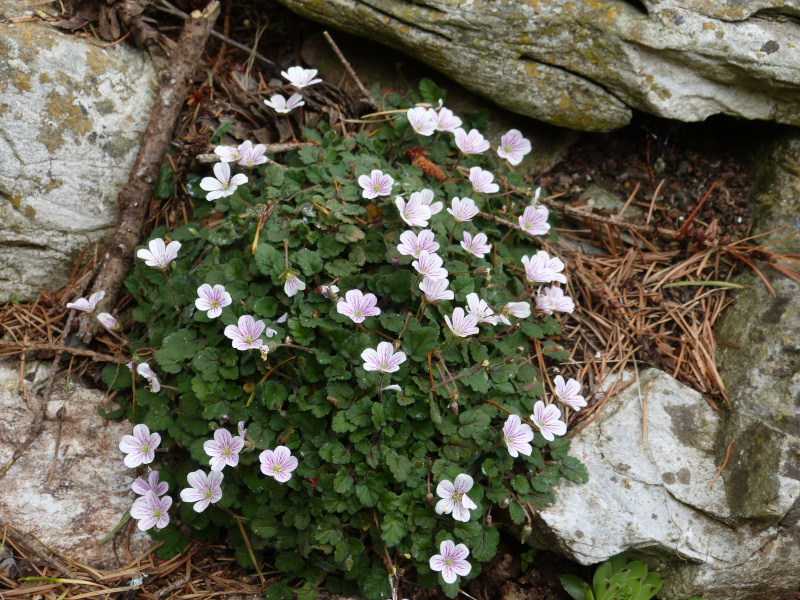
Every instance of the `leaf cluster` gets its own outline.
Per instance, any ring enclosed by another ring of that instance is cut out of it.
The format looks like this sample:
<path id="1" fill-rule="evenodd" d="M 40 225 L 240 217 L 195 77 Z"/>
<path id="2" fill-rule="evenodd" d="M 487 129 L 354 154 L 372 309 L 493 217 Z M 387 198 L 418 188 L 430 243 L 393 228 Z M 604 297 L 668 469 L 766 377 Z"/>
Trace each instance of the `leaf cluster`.
<path id="1" fill-rule="evenodd" d="M 403 149 L 413 143 L 426 147 L 430 158 L 445 167 L 456 160 L 450 135 L 418 140 L 403 117 L 344 137 L 324 124 L 319 131 L 304 130 L 307 145 L 285 157 L 285 166 L 265 165 L 248 172 L 251 185 L 238 188 L 237 195 L 269 218 L 261 219 L 234 195 L 207 203 L 197 176 L 191 176 L 186 187 L 197 207 L 191 222 L 169 232 L 160 227 L 152 235 L 181 241 L 182 247 L 168 274 L 172 292 L 163 273 L 138 262 L 124 284 L 137 303 L 132 315 L 137 327 L 128 338 L 138 360 L 149 360 L 166 387 L 156 394 L 138 384 L 125 409 L 129 418 L 160 432 L 170 457 L 160 476 L 175 490 L 185 487 L 187 473 L 209 465 L 202 446 L 218 426 L 233 430 L 244 420 L 250 445 L 235 469 L 225 469 L 221 504 L 239 515 L 254 557 L 287 575 L 268 591 L 267 598 L 289 598 L 300 580 L 299 597 L 311 600 L 323 586 L 330 593 L 361 593 L 371 600 L 390 596 L 386 557 L 425 586 L 439 582 L 428 563 L 444 538 L 470 547 L 471 578 L 496 554 L 500 533 L 484 516 L 494 503 L 519 525 L 556 500 L 553 489 L 562 476 L 579 483 L 588 480 L 585 466 L 568 454 L 569 440 L 547 442 L 537 431 L 531 456 L 513 459 L 500 441 L 507 410 L 526 419 L 543 390 L 543 374 L 529 357 L 533 342 L 552 347 L 560 329 L 557 319 L 539 314 L 510 326 L 482 327 L 479 340 L 452 340 L 443 319 L 473 291 L 495 308 L 530 295 L 519 273 L 520 258 L 540 250 L 534 240 L 486 222 L 455 224 L 444 211 L 431 220 L 456 298 L 423 308 L 410 257 L 398 254 L 399 235 L 407 228 L 399 219 L 393 198 L 428 188 L 448 206 L 450 198 L 470 196 L 486 211 L 521 203 L 521 197 L 477 198 L 463 179 L 436 182 L 403 158 Z M 243 565 L 252 561 L 239 525 L 227 512 L 215 508 L 199 514 L 183 503 L 178 516 L 197 540 L 227 539 Z M 469 496 L 479 507 L 465 524 L 436 513 L 429 499 L 439 482 L 469 472 L 476 482 Z M 334 282 L 343 293 L 354 288 L 377 295 L 382 314 L 358 326 L 336 311 L 336 299 L 319 294 L 319 287 Z M 222 332 L 242 315 L 252 315 L 276 332 L 263 351 L 237 352 Z M 383 385 L 396 384 L 402 389 L 380 392 L 381 375 L 363 370 L 361 352 L 389 340 L 408 356 L 400 371 L 386 375 Z M 288 446 L 300 462 L 289 483 L 280 484 L 259 473 L 258 450 Z M 222 284 L 235 300 L 214 320 L 194 307 L 198 286 Z M 391 197 L 364 201 L 356 178 L 377 168 L 392 175 L 396 183 Z M 494 251 L 481 260 L 466 253 L 457 242 L 477 227 L 488 235 Z M 186 543 L 185 530 L 172 525 L 153 535 L 165 541 L 162 557 L 181 551 Z M 129 370 L 107 367 L 103 376 L 114 389 L 130 390 L 133 382 Z M 308 285 L 305 291 L 289 298 L 280 277 L 288 266 Z M 408 108 L 409 100 L 389 95 L 386 104 Z M 489 169 L 493 160 L 487 155 L 471 160 Z M 422 92 L 432 98 L 438 92 L 427 83 Z M 516 176 L 508 170 L 499 175 L 513 181 Z"/>

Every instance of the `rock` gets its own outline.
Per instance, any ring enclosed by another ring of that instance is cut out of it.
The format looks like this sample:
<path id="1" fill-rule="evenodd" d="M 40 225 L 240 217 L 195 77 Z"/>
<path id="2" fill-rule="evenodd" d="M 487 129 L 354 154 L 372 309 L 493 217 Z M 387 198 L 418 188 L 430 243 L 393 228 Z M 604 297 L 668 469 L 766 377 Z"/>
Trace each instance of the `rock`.
<path id="1" fill-rule="evenodd" d="M 800 125 L 800 72 L 795 68 L 800 59 L 795 20 L 800 8 L 797 0 L 757 0 L 720 3 L 703 0 L 615 0 L 608 2 L 558 0 L 540 1 L 497 0 L 401 2 L 388 0 L 280 0 L 286 6 L 304 16 L 403 51 L 437 69 L 474 92 L 486 96 L 504 108 L 560 126 L 587 131 L 608 131 L 629 123 L 633 109 L 684 121 L 701 121 L 716 113 Z"/>
<path id="2" fill-rule="evenodd" d="M 617 395 L 595 422 L 573 440 L 570 454 L 584 461 L 590 474 L 589 483 L 581 485 L 560 481 L 557 504 L 539 512 L 538 529 L 532 538 L 538 547 L 557 549 L 583 564 L 597 563 L 626 550 L 634 557 L 643 558 L 664 575 L 665 583 L 658 597 L 668 600 L 684 600 L 699 594 L 706 600 L 773 600 L 786 597 L 800 586 L 800 546 L 795 542 L 800 535 L 800 510 L 791 508 L 799 496 L 797 481 L 765 472 L 762 479 L 775 481 L 777 487 L 772 520 L 737 520 L 740 516 L 734 495 L 748 490 L 735 490 L 729 480 L 738 481 L 729 463 L 711 488 L 707 489 L 717 471 L 720 453 L 723 413 L 713 411 L 702 396 L 661 371 L 650 369 L 640 374 L 639 381 Z M 642 442 L 643 413 L 642 404 L 647 397 L 647 433 Z"/>
<path id="3" fill-rule="evenodd" d="M 136 471 L 125 466 L 118 445 L 121 436 L 132 433 L 129 422 L 107 421 L 98 415 L 97 408 L 105 402 L 105 396 L 101 391 L 88 389 L 70 381 L 68 389 L 56 382 L 47 408 L 43 431 L 3 478 L 0 487 L 0 522 L 14 527 L 24 533 L 32 533 L 43 543 L 63 556 L 97 568 L 115 568 L 127 562 L 124 549 L 115 549 L 113 540 L 99 547 L 97 542 L 112 530 L 129 509 L 135 496 L 130 487 Z M 48 367 L 31 365 L 25 370 L 36 374 L 34 381 L 27 383 L 32 411 L 19 390 L 19 367 L 1 363 L 0 368 L 0 467 L 4 466 L 26 438 L 39 406 L 39 394 L 50 372 Z M 154 543 L 147 535 L 134 527 L 130 540 L 130 551 L 133 556 L 141 554 Z M 58 411 L 63 408 L 59 449 L 51 484 L 47 485 L 59 431 Z"/>
<path id="4" fill-rule="evenodd" d="M 8 301 L 13 293 L 23 300 L 33 300 L 43 289 L 54 289 L 68 279 L 81 250 L 93 243 L 106 239 L 113 230 L 117 215 L 116 197 L 129 175 L 155 96 L 157 77 L 146 55 L 121 43 L 104 49 L 95 46 L 87 39 L 59 32 L 39 21 L 8 22 L 10 18 L 31 14 L 26 4 L 17 0 L 2 1 L 3 21 L 0 25 L 0 202 L 0 304 Z"/>

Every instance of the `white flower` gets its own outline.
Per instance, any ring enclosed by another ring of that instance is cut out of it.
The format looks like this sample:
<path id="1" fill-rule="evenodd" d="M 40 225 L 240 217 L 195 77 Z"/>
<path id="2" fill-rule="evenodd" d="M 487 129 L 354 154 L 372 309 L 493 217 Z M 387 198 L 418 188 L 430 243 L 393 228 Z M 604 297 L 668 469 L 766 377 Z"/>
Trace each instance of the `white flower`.
<path id="1" fill-rule="evenodd" d="M 564 270 L 565 265 L 561 260 L 556 257 L 551 257 L 544 251 L 538 251 L 536 255 L 532 258 L 525 256 L 521 257 L 525 270 L 525 279 L 530 283 L 548 283 L 552 281 L 558 281 L 562 283 L 566 283 L 566 277 L 560 272 Z"/>
<path id="2" fill-rule="evenodd" d="M 424 251 L 420 251 L 418 259 L 412 262 L 412 265 L 422 277 L 433 279 L 445 279 L 448 274 L 447 270 L 442 267 L 443 263 L 443 259 L 436 254 L 431 253 Z"/>
<path id="3" fill-rule="evenodd" d="M 137 367 L 137 372 L 143 377 L 149 380 L 150 384 L 150 388 L 153 393 L 158 393 L 161 388 L 160 383 L 155 373 L 147 363 L 140 363 Z"/>
<path id="4" fill-rule="evenodd" d="M 456 546 L 452 540 L 443 540 L 440 545 L 440 554 L 433 555 L 429 560 L 429 566 L 434 571 L 441 572 L 443 580 L 448 584 L 452 584 L 456 582 L 458 576 L 467 576 L 471 571 L 471 565 L 466 559 L 469 554 L 469 550 L 465 544 L 460 543 Z"/>
<path id="5" fill-rule="evenodd" d="M 149 250 L 141 249 L 137 251 L 137 257 L 145 260 L 145 265 L 155 268 L 163 270 L 167 268 L 172 261 L 177 257 L 177 254 L 181 247 L 181 243 L 177 241 L 171 241 L 167 246 L 161 237 L 149 241 Z"/>
<path id="6" fill-rule="evenodd" d="M 262 345 L 264 341 L 259 338 L 265 327 L 264 323 L 261 320 L 255 321 L 251 315 L 243 315 L 238 320 L 238 326 L 232 325 L 228 325 L 223 332 L 225 336 L 232 340 L 232 346 L 237 349 L 243 351 L 251 349 L 259 349 Z"/>
<path id="7" fill-rule="evenodd" d="M 512 165 L 518 165 L 526 154 L 531 151 L 531 145 L 530 141 L 523 137 L 520 131 L 512 129 L 502 136 L 497 152 L 498 156 L 505 159 Z"/>
<path id="8" fill-rule="evenodd" d="M 528 318 L 531 314 L 531 308 L 529 302 L 510 302 L 500 309 L 499 317 L 502 322 L 507 325 L 511 325 L 508 315 L 511 315 L 517 318 Z"/>
<path id="9" fill-rule="evenodd" d="M 302 291 L 306 289 L 306 284 L 300 280 L 294 272 L 287 270 L 281 275 L 284 282 L 284 291 L 290 298 L 296 295 L 298 291 Z"/>
<path id="10" fill-rule="evenodd" d="M 403 255 L 419 258 L 420 252 L 424 251 L 430 253 L 435 253 L 440 247 L 439 243 L 435 241 L 434 233 L 430 230 L 426 229 L 417 234 L 412 231 L 405 231 L 401 234 L 400 239 L 401 243 L 397 247 L 399 253 Z"/>
<path id="11" fill-rule="evenodd" d="M 363 188 L 362 196 L 367 199 L 373 199 L 379 196 L 386 196 L 390 194 L 394 183 L 393 179 L 390 175 L 384 174 L 381 170 L 373 169 L 369 176 L 365 175 L 361 175 L 358 179 L 359 186 Z"/>
<path id="12" fill-rule="evenodd" d="M 474 128 L 467 134 L 464 129 L 459 127 L 454 132 L 456 146 L 465 154 L 479 154 L 484 152 L 490 148 L 490 143 L 484 139 L 483 135 Z"/>
<path id="13" fill-rule="evenodd" d="M 401 219 L 410 226 L 415 227 L 428 227 L 428 221 L 431 217 L 431 211 L 430 207 L 423 204 L 419 198 L 415 198 L 412 196 L 407 204 L 401 196 L 397 196 L 395 203 L 400 213 Z"/>
<path id="14" fill-rule="evenodd" d="M 554 405 L 546 405 L 541 401 L 537 401 L 534 406 L 534 411 L 530 418 L 534 425 L 538 428 L 545 439 L 549 441 L 554 441 L 554 435 L 560 436 L 565 434 L 567 429 L 566 424 L 559 420 L 561 415 L 560 410 Z"/>
<path id="15" fill-rule="evenodd" d="M 392 344 L 388 342 L 379 342 L 377 349 L 367 348 L 362 352 L 361 357 L 364 361 L 363 367 L 367 371 L 376 371 L 388 373 L 392 373 L 399 370 L 399 365 L 406 361 L 406 355 L 402 352 L 394 352 L 394 348 Z"/>
<path id="16" fill-rule="evenodd" d="M 138 520 L 138 528 L 142 531 L 146 531 L 152 528 L 161 529 L 167 526 L 169 522 L 169 516 L 168 511 L 172 504 L 172 499 L 168 495 L 160 498 L 152 491 L 147 491 L 143 497 L 134 502 L 130 510 L 131 517 Z"/>
<path id="17" fill-rule="evenodd" d="M 222 472 L 212 471 L 207 475 L 202 469 L 188 474 L 187 479 L 191 487 L 184 489 L 180 492 L 181 499 L 185 502 L 195 502 L 193 508 L 197 513 L 201 512 L 210 505 L 209 504 L 218 502 L 222 497 L 221 483 L 224 477 Z"/>
<path id="18" fill-rule="evenodd" d="M 558 375 L 554 378 L 555 388 L 555 393 L 558 399 L 563 403 L 578 411 L 583 407 L 587 406 L 587 403 L 582 395 L 580 395 L 582 385 L 576 380 L 571 378 L 566 383 L 562 375 Z"/>
<path id="19" fill-rule="evenodd" d="M 291 85 L 299 89 L 321 82 L 321 79 L 314 79 L 318 71 L 315 69 L 304 69 L 298 66 L 287 68 L 287 71 L 282 71 L 281 75 L 288 80 Z"/>
<path id="20" fill-rule="evenodd" d="M 97 320 L 107 329 L 111 331 L 120 331 L 121 327 L 115 317 L 108 313 L 100 313 L 96 315 Z"/>
<path id="21" fill-rule="evenodd" d="M 455 115 L 452 111 L 444 107 L 441 107 L 437 110 L 432 108 L 428 109 L 428 114 L 430 118 L 434 123 L 435 129 L 439 131 L 453 133 L 457 128 L 461 127 L 462 123 L 461 119 Z"/>
<path id="22" fill-rule="evenodd" d="M 550 229 L 550 225 L 547 223 L 549 212 L 547 208 L 541 205 L 536 204 L 539 197 L 541 188 L 537 188 L 533 202 L 533 204 L 525 208 L 523 215 L 519 217 L 518 222 L 521 229 L 525 232 L 531 235 L 542 235 L 547 233 Z"/>
<path id="23" fill-rule="evenodd" d="M 488 194 L 489 193 L 495 193 L 499 191 L 499 184 L 493 183 L 494 175 L 490 172 L 482 169 L 476 166 L 471 168 L 470 171 L 469 180 L 475 192 Z"/>
<path id="24" fill-rule="evenodd" d="M 333 284 L 328 286 L 324 285 L 318 288 L 319 293 L 324 297 L 329 300 L 334 298 L 339 291 L 339 287 Z"/>
<path id="25" fill-rule="evenodd" d="M 477 233 L 473 239 L 472 235 L 465 230 L 463 234 L 464 238 L 460 244 L 467 252 L 479 258 L 483 258 L 485 254 L 491 251 L 491 245 L 487 244 L 488 238 L 484 233 Z"/>
<path id="26" fill-rule="evenodd" d="M 124 435 L 119 444 L 119 449 L 127 455 L 124 460 L 125 465 L 130 468 L 134 468 L 142 464 L 148 464 L 152 462 L 155 456 L 154 451 L 159 445 L 161 441 L 160 435 L 155 432 L 151 434 L 149 428 L 143 424 L 138 424 L 133 429 L 133 436 L 129 435 Z"/>
<path id="27" fill-rule="evenodd" d="M 67 303 L 66 307 L 70 309 L 75 309 L 84 312 L 88 314 L 92 314 L 100 301 L 105 296 L 105 292 L 103 290 L 91 295 L 88 300 L 81 298 L 77 299 L 74 303 Z"/>
<path id="28" fill-rule="evenodd" d="M 445 315 L 445 320 L 448 327 L 454 336 L 464 338 L 480 332 L 477 326 L 478 318 L 476 315 L 467 313 L 460 307 L 458 307 L 453 310 L 452 321 L 449 316 Z"/>
<path id="29" fill-rule="evenodd" d="M 231 296 L 222 285 L 216 285 L 212 288 L 209 284 L 202 284 L 197 290 L 198 297 L 195 301 L 196 309 L 203 311 L 207 311 L 208 318 L 215 318 L 221 315 L 223 307 L 229 306 L 232 302 Z"/>
<path id="30" fill-rule="evenodd" d="M 437 514 L 448 514 L 452 513 L 455 520 L 463 522 L 468 522 L 470 517 L 469 510 L 477 509 L 477 505 L 466 495 L 473 486 L 473 481 L 472 477 L 466 474 L 459 474 L 454 481 L 444 480 L 438 484 L 436 492 L 440 499 L 435 508 Z"/>
<path id="31" fill-rule="evenodd" d="M 221 162 L 229 163 L 232 162 L 237 162 L 243 157 L 239 147 L 227 146 L 220 146 L 215 146 L 214 153 L 220 157 Z"/>
<path id="32" fill-rule="evenodd" d="M 216 177 L 206 177 L 201 180 L 200 185 L 201 189 L 209 192 L 205 198 L 209 201 L 234 194 L 238 186 L 247 183 L 248 179 L 246 175 L 240 173 L 231 177 L 231 172 L 230 167 L 227 162 L 221 162 L 214 165 L 213 170 Z"/>
<path id="33" fill-rule="evenodd" d="M 288 114 L 294 109 L 305 104 L 300 93 L 294 93 L 287 101 L 282 94 L 276 94 L 271 96 L 270 100 L 264 100 L 264 103 L 271 108 L 277 113 L 282 114 Z"/>
<path id="34" fill-rule="evenodd" d="M 532 453 L 532 447 L 529 442 L 533 440 L 534 436 L 533 430 L 529 425 L 521 423 L 520 417 L 516 415 L 510 415 L 507 420 L 503 428 L 503 442 L 506 446 L 511 456 L 516 458 L 520 452 L 529 457 Z"/>
<path id="35" fill-rule="evenodd" d="M 340 298 L 337 304 L 337 312 L 348 317 L 355 323 L 362 323 L 367 317 L 380 315 L 381 311 L 377 306 L 377 299 L 375 295 L 370 293 L 364 294 L 359 290 L 356 289 L 346 292 L 344 300 Z"/>
<path id="36" fill-rule="evenodd" d="M 433 202 L 434 198 L 435 198 L 434 193 L 431 189 L 424 189 L 420 191 L 412 193 L 409 200 L 414 201 L 417 197 L 421 203 L 429 207 L 432 215 L 438 214 L 443 208 L 443 202 Z"/>
<path id="37" fill-rule="evenodd" d="M 477 323 L 483 323 L 492 325 L 496 325 L 499 320 L 499 316 L 491 316 L 495 313 L 493 311 L 484 300 L 480 299 L 477 293 L 471 293 L 466 296 L 466 298 L 468 305 L 468 313 L 477 317 Z"/>
<path id="38" fill-rule="evenodd" d="M 575 306 L 574 301 L 569 297 L 564 295 L 564 291 L 560 288 L 556 287 L 547 287 L 541 290 L 536 299 L 536 308 L 545 314 L 552 315 L 554 311 L 571 313 L 574 312 Z"/>
<path id="39" fill-rule="evenodd" d="M 447 279 L 432 279 L 425 277 L 419 285 L 420 290 L 424 293 L 427 301 L 433 303 L 443 300 L 454 300 L 454 292 L 447 289 L 449 283 Z"/>
<path id="40" fill-rule="evenodd" d="M 408 110 L 407 115 L 410 124 L 415 133 L 424 136 L 430 136 L 436 131 L 436 123 L 429 114 L 427 109 L 422 107 L 416 107 Z"/>
<path id="41" fill-rule="evenodd" d="M 245 141 L 239 148 L 242 156 L 238 163 L 241 166 L 251 168 L 267 162 L 266 153 L 266 147 L 262 144 L 252 145 L 250 141 Z"/>
<path id="42" fill-rule="evenodd" d="M 451 208 L 447 208 L 447 212 L 451 214 L 458 222 L 464 222 L 471 221 L 480 211 L 471 198 L 463 198 L 453 197 L 451 204 Z"/>
<path id="43" fill-rule="evenodd" d="M 207 455 L 211 457 L 210 464 L 211 471 L 222 471 L 225 466 L 234 467 L 238 465 L 239 459 L 239 452 L 244 448 L 244 438 L 237 436 L 232 436 L 225 428 L 220 428 L 214 431 L 214 440 L 208 440 L 204 442 L 204 449 Z"/>

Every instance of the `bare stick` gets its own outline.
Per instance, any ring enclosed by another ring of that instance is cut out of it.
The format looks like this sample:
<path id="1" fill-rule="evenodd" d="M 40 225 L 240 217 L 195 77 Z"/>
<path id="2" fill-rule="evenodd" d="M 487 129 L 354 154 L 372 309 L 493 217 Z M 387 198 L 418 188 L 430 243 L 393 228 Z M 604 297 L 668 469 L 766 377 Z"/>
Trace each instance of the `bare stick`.
<path id="1" fill-rule="evenodd" d="M 103 257 L 99 273 L 93 283 L 92 294 L 104 289 L 109 306 L 113 306 L 119 294 L 123 280 L 130 266 L 134 248 L 138 245 L 141 231 L 166 150 L 188 91 L 192 83 L 192 78 L 212 28 L 220 12 L 219 2 L 213 0 L 202 12 L 196 10 L 187 18 L 169 65 L 162 74 L 159 92 L 133 168 L 128 181 L 118 197 L 120 211 L 115 232 Z M 78 333 L 87 342 L 91 339 L 95 324 L 91 321 L 84 321 Z"/>
<path id="2" fill-rule="evenodd" d="M 56 344 L 29 342 L 17 342 L 0 340 L 0 348 L 7 347 L 35 350 L 47 350 L 61 352 L 67 352 L 74 355 L 85 356 L 89 357 L 96 361 L 108 362 L 118 364 L 124 364 L 128 361 L 122 358 L 85 349 L 68 347 L 61 344 Z"/>
<path id="3" fill-rule="evenodd" d="M 227 44 L 254 56 L 264 63 L 272 67 L 278 67 L 275 63 L 256 51 L 256 50 L 238 42 L 212 29 L 210 35 L 222 41 Z M 171 15 L 187 20 L 190 16 L 165 0 L 161 0 L 162 6 L 155 6 L 156 9 Z"/>
<path id="4" fill-rule="evenodd" d="M 326 30 L 322 33 L 326 39 L 360 90 L 364 97 L 363 99 L 375 110 L 380 110 L 380 107 L 367 89 L 358 77 L 356 73 Z"/>

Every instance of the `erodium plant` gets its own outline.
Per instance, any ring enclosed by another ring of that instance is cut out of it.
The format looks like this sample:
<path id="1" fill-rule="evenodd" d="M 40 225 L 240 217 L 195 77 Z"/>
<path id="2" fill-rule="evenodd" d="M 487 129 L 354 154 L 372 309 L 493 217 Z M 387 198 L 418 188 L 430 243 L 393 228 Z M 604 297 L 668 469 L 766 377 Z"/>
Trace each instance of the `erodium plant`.
<path id="1" fill-rule="evenodd" d="M 151 489 L 138 501 L 135 518 L 160 541 L 162 557 L 184 550 L 188 539 L 226 540 L 243 564 L 271 565 L 267 597 L 313 599 L 321 589 L 347 594 L 359 591 L 369 599 L 388 598 L 406 581 L 441 587 L 451 597 L 497 553 L 499 523 L 515 522 L 529 532 L 533 512 L 555 502 L 553 488 L 562 476 L 581 483 L 588 478 L 582 463 L 567 455 L 563 412 L 583 407 L 580 382 L 552 382 L 558 362 L 568 357 L 558 342 L 561 319 L 574 308 L 563 288 L 569 269 L 543 247 L 544 235 L 554 235 L 536 195 L 511 168 L 531 146 L 518 131 L 509 132 L 499 154 L 479 132 L 486 116 L 443 113 L 441 90 L 425 81 L 421 97 L 386 96 L 387 118 L 342 136 L 327 125 L 303 132 L 303 147 L 284 156 L 282 165 L 263 161 L 263 150 L 249 143 L 216 152 L 224 160 L 214 172 L 190 177 L 186 188 L 197 206 L 192 221 L 170 231 L 158 228 L 124 284 L 137 303 L 132 331 L 121 331 L 118 320 L 106 326 L 125 341 L 133 356 L 130 368 L 107 367 L 103 374 L 112 388 L 130 391 L 120 412 L 144 428 L 124 441 L 129 463 L 147 480 L 151 451 L 158 445 L 159 478 L 182 499 L 172 505 Z M 312 85 L 313 75 L 291 72 L 293 86 Z M 87 300 L 77 310 L 95 307 Z"/>

